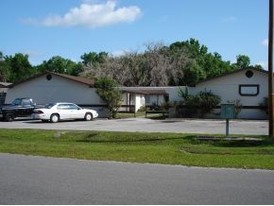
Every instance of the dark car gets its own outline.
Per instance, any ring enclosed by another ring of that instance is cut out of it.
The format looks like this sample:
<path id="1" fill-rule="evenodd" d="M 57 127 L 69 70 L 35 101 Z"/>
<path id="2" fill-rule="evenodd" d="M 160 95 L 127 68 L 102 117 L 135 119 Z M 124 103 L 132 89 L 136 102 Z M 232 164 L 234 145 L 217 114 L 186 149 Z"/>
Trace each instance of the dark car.
<path id="1" fill-rule="evenodd" d="M 23 98 L 17 98 L 15 99 L 9 104 L 2 105 L 0 108 L 0 118 L 6 121 L 12 121 L 17 117 L 26 117 L 31 116 L 31 115 L 33 111 L 36 107 L 36 105 L 31 98 L 25 97 Z"/>

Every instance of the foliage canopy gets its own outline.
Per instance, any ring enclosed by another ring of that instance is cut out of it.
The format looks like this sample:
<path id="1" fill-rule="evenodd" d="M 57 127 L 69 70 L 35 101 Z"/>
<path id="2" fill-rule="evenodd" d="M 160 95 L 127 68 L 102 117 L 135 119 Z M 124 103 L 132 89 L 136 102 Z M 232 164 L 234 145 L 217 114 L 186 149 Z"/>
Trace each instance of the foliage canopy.
<path id="1" fill-rule="evenodd" d="M 237 62 L 232 64 L 228 61 L 224 61 L 218 52 L 210 53 L 205 45 L 200 44 L 198 40 L 192 38 L 185 41 L 177 41 L 167 46 L 160 43 L 150 43 L 145 45 L 145 49 L 142 53 L 134 51 L 126 52 L 122 55 L 118 56 L 114 56 L 106 52 L 89 52 L 81 55 L 81 61 L 77 62 L 59 56 L 55 56 L 37 66 L 32 66 L 28 59 L 28 55 L 17 53 L 13 56 L 6 56 L 0 51 L 0 81 L 5 81 L 15 83 L 19 81 L 24 80 L 38 73 L 44 72 L 46 70 L 60 73 L 64 73 L 77 76 L 82 76 L 90 78 L 98 78 L 107 77 L 112 79 L 121 85 L 126 86 L 170 86 L 193 85 L 204 79 L 209 78 L 231 71 L 251 66 L 249 57 L 241 54 L 237 56 Z M 263 69 L 258 64 L 252 67 Z"/>

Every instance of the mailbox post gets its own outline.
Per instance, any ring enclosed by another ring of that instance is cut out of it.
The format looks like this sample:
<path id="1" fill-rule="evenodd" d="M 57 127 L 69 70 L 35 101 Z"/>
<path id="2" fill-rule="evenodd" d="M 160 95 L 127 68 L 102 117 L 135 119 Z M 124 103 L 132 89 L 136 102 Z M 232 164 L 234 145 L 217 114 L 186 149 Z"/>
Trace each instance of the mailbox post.
<path id="1" fill-rule="evenodd" d="M 234 119 L 235 117 L 235 106 L 236 105 L 232 104 L 226 103 L 228 104 L 221 104 L 221 118 L 226 119 L 226 136 L 230 135 L 229 134 L 229 121 L 230 119 Z"/>

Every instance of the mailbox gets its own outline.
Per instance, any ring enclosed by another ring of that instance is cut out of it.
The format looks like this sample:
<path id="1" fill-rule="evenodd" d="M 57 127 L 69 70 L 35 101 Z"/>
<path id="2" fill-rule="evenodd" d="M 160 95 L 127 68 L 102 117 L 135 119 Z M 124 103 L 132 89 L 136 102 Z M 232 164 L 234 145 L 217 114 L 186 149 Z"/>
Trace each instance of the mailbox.
<path id="1" fill-rule="evenodd" d="M 235 105 L 233 104 L 221 104 L 221 118 L 226 119 L 234 119 L 235 117 Z"/>

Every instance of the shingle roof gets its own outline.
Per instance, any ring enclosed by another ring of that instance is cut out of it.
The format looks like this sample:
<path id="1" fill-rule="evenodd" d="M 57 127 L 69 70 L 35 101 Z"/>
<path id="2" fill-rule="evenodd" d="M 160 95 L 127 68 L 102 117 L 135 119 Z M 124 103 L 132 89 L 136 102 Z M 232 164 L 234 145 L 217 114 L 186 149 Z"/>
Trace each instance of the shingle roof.
<path id="1" fill-rule="evenodd" d="M 56 73 L 52 72 L 48 72 L 48 73 L 61 77 L 75 81 L 81 83 L 86 84 L 92 87 L 94 87 L 95 81 L 94 79 L 88 79 L 83 77 L 75 76 L 64 74 Z"/>
<path id="2" fill-rule="evenodd" d="M 34 79 L 48 74 L 54 75 L 60 77 L 74 81 L 84 84 L 85 84 L 91 87 L 94 87 L 95 81 L 94 79 L 88 79 L 83 77 L 75 76 L 64 74 L 57 73 L 48 71 L 45 71 L 45 72 L 35 75 L 25 80 L 21 81 L 20 82 L 9 85 L 8 87 L 13 87 L 23 83 Z"/>
<path id="3" fill-rule="evenodd" d="M 151 89 L 148 87 L 146 88 L 122 88 L 121 90 L 122 92 L 126 92 L 136 94 L 152 95 L 165 95 L 168 93 L 163 89 Z"/>
<path id="4" fill-rule="evenodd" d="M 0 82 L 0 88 L 9 88 L 7 87 L 13 83 L 4 82 Z"/>

